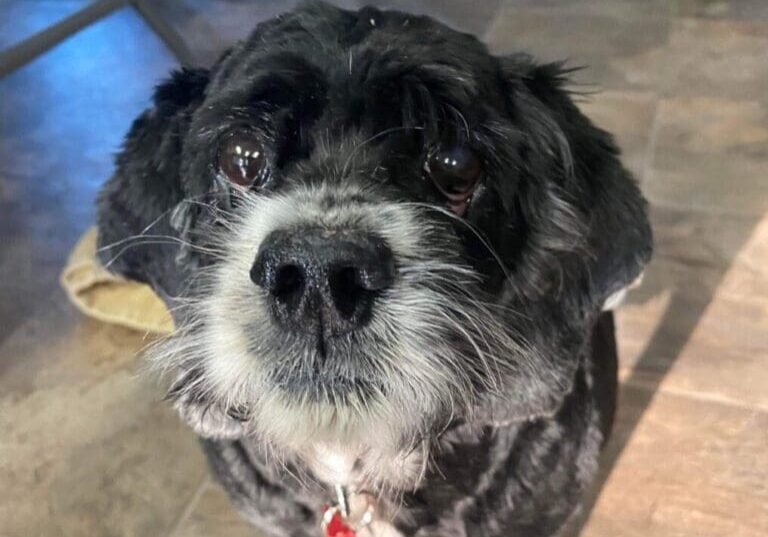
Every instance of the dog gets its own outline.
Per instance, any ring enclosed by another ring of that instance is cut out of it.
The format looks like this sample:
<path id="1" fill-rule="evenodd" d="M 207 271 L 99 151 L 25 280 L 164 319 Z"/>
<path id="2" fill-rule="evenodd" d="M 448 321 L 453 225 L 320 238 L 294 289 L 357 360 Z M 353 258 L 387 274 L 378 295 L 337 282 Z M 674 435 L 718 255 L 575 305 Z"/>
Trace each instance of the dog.
<path id="1" fill-rule="evenodd" d="M 311 1 L 258 27 L 209 69 L 182 69 L 156 88 L 153 106 L 134 121 L 97 203 L 101 259 L 112 271 L 151 285 L 172 310 L 177 330 L 151 350 L 150 362 L 169 377 L 168 398 L 200 437 L 212 471 L 242 515 L 266 536 L 552 536 L 560 534 L 577 512 L 613 422 L 617 383 L 613 320 L 603 307 L 640 275 L 653 250 L 646 203 L 631 175 L 622 167 L 614 140 L 579 112 L 567 87 L 569 70 L 563 63 L 539 63 L 525 53 L 496 58 L 475 37 L 452 30 L 428 17 L 371 8 L 350 11 Z"/>

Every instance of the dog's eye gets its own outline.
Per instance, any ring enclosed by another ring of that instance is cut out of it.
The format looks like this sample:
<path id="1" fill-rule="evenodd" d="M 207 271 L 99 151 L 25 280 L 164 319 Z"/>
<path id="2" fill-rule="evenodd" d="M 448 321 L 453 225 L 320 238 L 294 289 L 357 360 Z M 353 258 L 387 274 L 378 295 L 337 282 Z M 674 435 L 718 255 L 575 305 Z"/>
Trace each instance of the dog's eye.
<path id="1" fill-rule="evenodd" d="M 266 174 L 266 161 L 264 148 L 254 134 L 241 131 L 234 131 L 224 136 L 219 145 L 217 157 L 217 168 L 231 182 L 244 187 L 250 187 L 257 184 L 263 180 Z"/>
<path id="2" fill-rule="evenodd" d="M 457 203 L 466 201 L 472 194 L 482 174 L 483 170 L 481 159 L 471 148 L 464 145 L 455 145 L 438 148 L 430 154 L 425 163 L 425 170 L 437 188 L 451 202 Z"/>

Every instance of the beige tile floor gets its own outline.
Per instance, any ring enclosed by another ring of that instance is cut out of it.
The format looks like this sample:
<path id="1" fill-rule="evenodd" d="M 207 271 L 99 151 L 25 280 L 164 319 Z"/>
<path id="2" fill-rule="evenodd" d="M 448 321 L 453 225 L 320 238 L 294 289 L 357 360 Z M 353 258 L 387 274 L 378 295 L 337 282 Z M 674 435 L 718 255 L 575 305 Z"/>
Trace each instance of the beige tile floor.
<path id="1" fill-rule="evenodd" d="M 577 74 L 578 87 L 590 92 L 579 104 L 599 124 L 615 132 L 630 166 L 650 199 L 658 249 L 644 283 L 618 315 L 622 388 L 617 430 L 604 457 L 604 470 L 581 535 L 592 537 L 756 537 L 768 535 L 768 23 L 768 2 L 761 0 L 505 0 L 473 8 L 466 1 L 390 1 L 386 4 L 432 12 L 482 35 L 497 53 L 526 49 L 543 58 L 567 58 L 590 67 Z M 251 535 L 208 476 L 194 437 L 160 401 L 160 388 L 136 374 L 139 361 L 133 356 L 146 342 L 143 335 L 83 319 L 67 304 L 55 280 L 70 245 L 92 219 L 93 194 L 109 172 L 110 158 L 131 118 L 144 106 L 151 87 L 174 60 L 136 16 L 123 9 L 0 81 L 0 536 L 151 536 L 178 537 Z M 244 9 L 258 16 L 276 11 L 275 1 L 244 5 L 187 0 L 177 18 L 181 34 L 241 31 Z M 16 2 L 0 6 L 0 46 L 5 46 L 83 4 L 80 0 Z M 9 8 L 19 24 L 8 24 Z M 226 16 L 231 8 L 241 26 Z M 213 54 L 201 44 L 201 57 Z"/>

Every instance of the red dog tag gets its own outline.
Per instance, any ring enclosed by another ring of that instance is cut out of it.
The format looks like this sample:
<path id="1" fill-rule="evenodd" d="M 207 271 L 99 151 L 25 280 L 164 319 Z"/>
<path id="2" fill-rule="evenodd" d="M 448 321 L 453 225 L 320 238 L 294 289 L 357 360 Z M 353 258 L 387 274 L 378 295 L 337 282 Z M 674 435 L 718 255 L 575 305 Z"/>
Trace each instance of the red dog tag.
<path id="1" fill-rule="evenodd" d="M 343 488 L 339 487 L 338 491 L 339 505 L 323 505 L 322 528 L 324 537 L 358 537 L 358 533 L 369 525 L 373 521 L 375 513 L 375 506 L 373 497 L 367 493 L 358 493 L 348 496 Z M 363 535 L 368 535 L 368 532 L 363 531 Z"/>
<path id="2" fill-rule="evenodd" d="M 346 525 L 338 509 L 334 508 L 331 508 L 332 512 L 329 517 L 323 516 L 327 521 L 324 525 L 325 537 L 356 537 L 357 535 L 353 529 Z"/>

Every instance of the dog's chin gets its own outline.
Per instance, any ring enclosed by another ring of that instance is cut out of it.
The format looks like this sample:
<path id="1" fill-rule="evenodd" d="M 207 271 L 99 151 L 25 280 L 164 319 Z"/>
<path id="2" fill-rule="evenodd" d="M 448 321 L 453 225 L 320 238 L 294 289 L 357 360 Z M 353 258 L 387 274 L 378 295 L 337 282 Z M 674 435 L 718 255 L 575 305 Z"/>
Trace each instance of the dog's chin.
<path id="1" fill-rule="evenodd" d="M 269 382 L 288 397 L 312 403 L 320 403 L 342 405 L 364 404 L 372 400 L 377 394 L 384 394 L 384 384 L 377 379 L 354 373 L 342 375 L 332 371 L 327 371 L 321 368 L 307 371 L 303 370 L 275 371 L 270 374 Z"/>
<path id="2" fill-rule="evenodd" d="M 376 356 L 383 354 L 385 350 L 375 348 L 370 341 L 366 341 L 354 334 L 344 334 L 337 336 L 320 336 L 306 341 L 301 353 L 303 360 L 299 362 L 299 367 L 275 370 L 272 376 L 272 381 L 291 396 L 300 397 L 309 402 L 356 406 L 363 408 L 377 398 L 385 400 L 390 391 L 387 387 L 395 381 L 389 374 L 375 367 Z"/>
<path id="3" fill-rule="evenodd" d="M 380 396 L 362 391 L 357 387 L 348 391 L 346 397 L 337 396 L 334 400 L 314 396 L 314 389 L 303 386 L 298 395 L 282 386 L 275 386 L 260 399 L 253 417 L 259 436 L 276 447 L 298 452 L 306 451 L 308 447 L 320 444 L 375 447 L 378 451 L 396 454 L 412 443 L 419 424 L 409 422 L 393 404 Z M 346 381 L 332 381 L 324 386 L 326 390 L 340 382 L 346 386 Z"/>
<path id="4" fill-rule="evenodd" d="M 360 472 L 361 486 L 371 490 L 384 488 L 404 490 L 415 486 L 423 472 L 427 460 L 426 451 L 428 444 L 421 442 L 422 436 L 417 433 L 419 424 L 410 422 L 398 406 L 377 398 L 372 399 L 363 411 L 351 404 L 331 404 L 323 402 L 299 402 L 279 388 L 260 402 L 253 419 L 258 437 L 265 442 L 278 457 L 288 460 L 297 458 L 309 467 L 322 482 L 337 483 L 349 477 L 335 461 L 345 464 L 354 463 L 348 470 L 354 467 Z"/>
<path id="5" fill-rule="evenodd" d="M 313 368 L 300 368 L 267 373 L 267 391 L 271 396 L 261 399 L 259 413 L 255 420 L 258 428 L 271 440 L 281 445 L 300 450 L 307 446 L 318 442 L 339 445 L 363 445 L 380 444 L 383 449 L 393 452 L 399 451 L 422 425 L 423 413 L 415 413 L 422 418 L 412 423 L 402 415 L 402 408 L 386 394 L 392 391 L 386 387 L 396 380 L 383 378 L 372 372 L 350 366 L 346 357 L 335 357 L 331 353 L 325 357 L 327 363 Z M 334 357 L 340 362 L 347 362 L 346 367 L 334 367 Z"/>
<path id="6" fill-rule="evenodd" d="M 291 342 L 273 342 L 269 347 L 282 350 L 280 360 L 269 359 L 262 357 L 260 361 L 263 365 L 266 381 L 276 389 L 284 393 L 287 397 L 311 403 L 322 403 L 342 405 L 365 405 L 378 395 L 386 397 L 388 379 L 382 378 L 383 372 L 371 369 L 370 361 L 363 357 L 371 355 L 371 349 L 357 342 L 349 335 L 329 336 L 301 333 L 280 338 Z M 258 354 L 257 349 L 252 349 L 253 354 Z"/>

